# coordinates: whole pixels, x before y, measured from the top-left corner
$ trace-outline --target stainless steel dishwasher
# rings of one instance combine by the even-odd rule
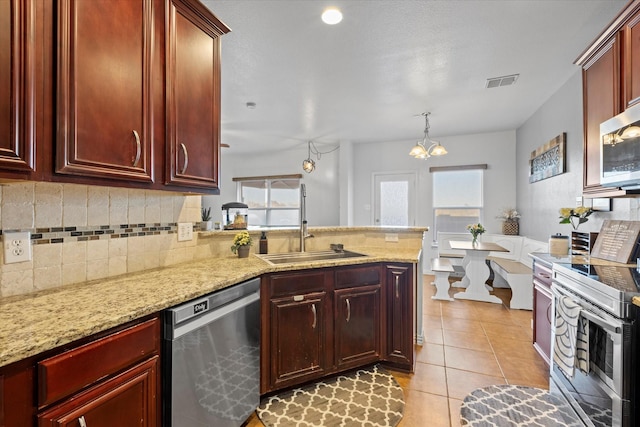
[[[197,299],[165,311],[164,322],[163,425],[174,427],[221,427],[240,426],[259,405],[259,392],[260,288],[260,280],[256,278]]]

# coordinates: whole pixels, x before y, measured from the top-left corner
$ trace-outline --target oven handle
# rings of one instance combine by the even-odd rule
[[[598,325],[604,329],[615,334],[621,334],[621,327],[608,321],[600,316],[590,311],[586,308],[581,305],[582,309],[580,315],[584,317]],[[575,302],[579,304],[579,301],[575,301],[575,299],[572,295],[561,289],[556,286],[553,286],[552,290],[554,294],[559,296],[561,294],[570,298]]]
[[[580,311],[580,315],[584,317],[598,325],[604,329],[616,334],[620,334],[621,330],[620,327],[608,322],[600,317],[585,309]]]

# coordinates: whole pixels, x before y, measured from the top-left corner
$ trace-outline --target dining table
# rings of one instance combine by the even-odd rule
[[[452,296],[456,299],[462,299],[479,301],[502,304],[502,300],[489,292],[486,282],[490,275],[490,271],[487,265],[486,260],[490,252],[509,252],[505,248],[493,242],[469,241],[457,241],[453,240],[449,242],[451,249],[465,251],[465,255],[462,264],[465,269],[465,274],[461,281],[452,284],[453,287],[464,287],[466,291],[458,292]]]

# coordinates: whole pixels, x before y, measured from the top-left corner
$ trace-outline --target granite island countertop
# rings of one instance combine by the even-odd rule
[[[348,249],[368,255],[366,257],[335,260],[312,261],[305,263],[272,265],[254,255],[243,259],[229,255],[111,278],[72,285],[25,295],[0,299],[0,367],[38,354],[151,314],[266,273],[377,262],[418,263],[422,251],[414,249],[393,249],[374,247],[351,247]]]

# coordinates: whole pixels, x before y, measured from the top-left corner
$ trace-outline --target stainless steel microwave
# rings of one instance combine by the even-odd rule
[[[629,190],[635,190],[640,189],[640,103],[628,109],[624,112],[600,124],[600,163],[601,167],[600,182],[602,186],[619,187]]]

